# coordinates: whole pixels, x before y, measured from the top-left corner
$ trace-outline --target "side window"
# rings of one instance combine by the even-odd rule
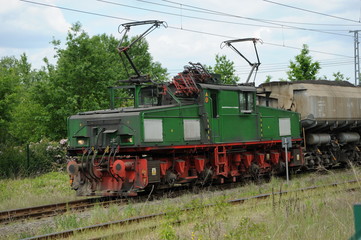
[[[241,112],[242,110],[246,110],[247,108],[247,99],[245,93],[241,93],[239,94],[240,104],[240,108]]]
[[[247,93],[247,97],[248,109],[246,110],[250,110],[253,111],[254,107],[254,94],[253,92],[249,92]]]
[[[254,93],[252,92],[241,92],[239,95],[240,107],[240,111],[243,113],[251,113],[253,111],[254,107]]]

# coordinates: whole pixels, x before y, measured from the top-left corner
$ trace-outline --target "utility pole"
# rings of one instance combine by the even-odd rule
[[[350,31],[350,33],[354,33],[354,55],[355,73],[355,85],[358,86],[360,82],[360,70],[359,53],[359,39],[358,34],[361,30],[353,30],[355,31]]]

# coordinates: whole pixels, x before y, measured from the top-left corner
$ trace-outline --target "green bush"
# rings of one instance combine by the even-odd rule
[[[26,153],[24,148],[20,147],[9,146],[4,144],[0,145],[0,177],[2,178],[15,177],[24,174],[26,158]]]
[[[22,146],[0,145],[0,178],[13,178],[22,176],[27,175],[37,175],[48,172],[53,171],[62,170],[65,168],[66,158],[66,145],[64,141],[60,143],[51,141],[44,139],[36,143],[32,143]]]

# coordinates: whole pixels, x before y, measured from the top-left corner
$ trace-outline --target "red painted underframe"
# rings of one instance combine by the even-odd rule
[[[244,142],[227,143],[209,144],[205,144],[185,145],[180,145],[162,146],[142,147],[136,147],[120,148],[120,151],[124,152],[143,151],[159,150],[174,149],[185,149],[204,148],[217,147],[221,146],[225,147],[232,146],[239,146],[260,145],[273,145],[277,144],[282,143],[282,140],[273,140],[271,141],[264,141]],[[299,142],[303,140],[302,138],[298,138],[296,139],[292,139],[292,142]]]

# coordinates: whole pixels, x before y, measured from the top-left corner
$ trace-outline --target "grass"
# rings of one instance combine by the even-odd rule
[[[0,210],[5,210],[28,207],[73,200],[77,199],[74,191],[70,189],[69,178],[67,174],[59,172],[51,172],[34,178],[12,179],[0,180]]]
[[[291,190],[310,186],[340,182],[357,179],[361,174],[360,169],[355,168],[341,172],[330,172],[326,174],[313,173],[295,176],[288,185],[282,178],[272,178],[270,182],[266,184],[258,185],[251,183],[244,186],[222,191],[202,191],[198,194],[191,193],[175,198],[165,198],[160,200],[143,203],[136,203],[125,206],[112,205],[107,208],[96,206],[84,214],[72,213],[72,212],[52,218],[52,223],[32,230],[31,234],[42,234],[128,218],[134,216],[156,213],[166,211],[171,213],[164,218],[154,219],[141,224],[131,224],[120,227],[112,227],[106,230],[101,230],[75,235],[73,239],[86,239],[100,236],[109,235],[108,239],[119,239],[119,236],[111,236],[115,233],[132,230],[133,232],[120,235],[121,238],[138,239],[295,239],[348,239],[354,232],[352,205],[361,200],[361,191],[348,192],[331,190],[326,188],[304,193],[292,193],[281,196],[277,195],[273,198],[260,201],[249,201],[241,205],[228,205],[226,200],[283,190]],[[26,198],[37,198],[26,204],[34,204],[44,198],[43,202],[53,202],[74,199],[76,194],[70,190],[66,174],[52,173],[38,178],[9,181],[5,183],[16,187],[17,194],[10,191],[6,191],[7,198],[0,197],[0,206],[4,208],[7,204],[18,205]],[[179,209],[187,207],[200,207],[209,203],[215,203],[216,207],[208,208],[202,208],[183,214]],[[8,237],[11,239],[17,239],[30,233],[22,232]],[[4,182],[0,182],[0,190],[3,190]],[[339,190],[347,186],[340,186]]]

